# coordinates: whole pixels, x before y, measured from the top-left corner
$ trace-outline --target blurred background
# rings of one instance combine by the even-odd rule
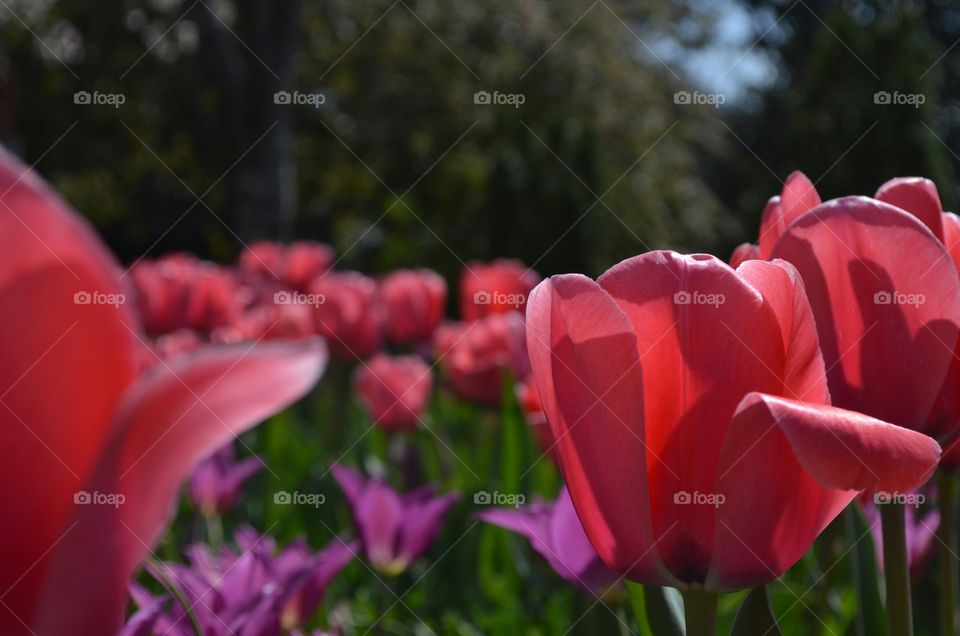
[[[93,224],[125,265],[179,251],[233,264],[246,245],[262,239],[322,241],[336,247],[335,269],[377,274],[414,266],[437,269],[449,282],[448,310],[457,305],[456,278],[471,259],[519,258],[543,275],[575,271],[596,275],[622,259],[657,247],[728,255],[737,243],[755,238],[763,205],[793,169],[806,171],[824,198],[871,193],[891,176],[922,175],[937,182],[945,209],[956,209],[960,131],[960,5],[944,1],[708,0],[628,2],[620,0],[314,0],[0,0],[0,140],[26,159]],[[623,599],[612,601],[616,614],[532,563],[520,543],[473,518],[470,494],[493,489],[555,497],[560,477],[529,435],[508,374],[501,409],[477,409],[436,390],[427,419],[438,428],[410,434],[431,479],[464,494],[431,561],[387,584],[356,562],[335,585],[325,624],[344,623],[381,632],[471,634],[616,633],[626,616]],[[408,447],[371,430],[370,420],[350,398],[354,365],[338,360],[312,395],[244,437],[241,454],[262,456],[266,471],[248,487],[243,506],[209,528],[187,502],[156,553],[175,562],[187,541],[226,536],[244,522],[285,542],[302,533],[317,547],[350,527],[349,509],[270,505],[279,490],[339,491],[325,474],[335,460],[401,475]],[[779,614],[792,617],[784,634],[868,634],[851,582],[872,556],[865,529],[850,510],[773,590]],[[915,591],[919,633],[932,633],[936,583],[928,577]],[[728,626],[742,595],[724,599],[720,618]]]
[[[936,180],[947,210],[954,206],[960,115],[960,7],[943,1],[751,1],[489,0],[461,4],[428,0],[106,0],[1,0],[0,13],[0,138],[46,176],[78,210],[89,217],[124,262],[184,249],[226,263],[254,239],[317,239],[335,245],[342,268],[376,273],[403,266],[429,265],[452,279],[470,258],[519,257],[545,275],[574,270],[595,274],[627,256],[658,247],[727,254],[736,243],[752,238],[764,203],[791,170],[804,169],[825,198],[851,193],[869,193],[892,175],[919,174]]]

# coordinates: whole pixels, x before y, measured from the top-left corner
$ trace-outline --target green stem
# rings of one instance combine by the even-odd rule
[[[683,592],[685,622],[686,626],[686,636],[716,636],[716,623],[718,594],[702,590],[689,589]]]
[[[210,514],[204,514],[204,518],[207,532],[208,543],[214,547],[219,547],[223,540],[223,529],[221,517],[216,513],[212,513]]]
[[[886,586],[886,611],[890,636],[913,636],[911,605],[909,567],[905,530],[904,503],[886,503],[880,505],[883,540],[884,570]]]
[[[940,555],[940,584],[939,588],[940,600],[940,636],[955,636],[957,632],[957,597],[958,589],[957,552],[957,480],[951,475],[941,474],[938,480],[938,503],[940,514],[940,524],[937,531]]]

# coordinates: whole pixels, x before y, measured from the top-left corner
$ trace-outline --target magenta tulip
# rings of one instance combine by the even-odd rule
[[[444,516],[459,498],[459,494],[452,493],[437,496],[432,486],[426,486],[401,495],[379,478],[366,479],[360,473],[337,464],[332,471],[351,508],[366,558],[376,570],[384,574],[392,576],[400,574],[431,547],[439,534]]]
[[[518,508],[494,508],[481,512],[477,516],[484,521],[509,530],[527,538],[532,546],[547,562],[555,572],[571,584],[596,596],[605,596],[619,581],[619,577],[603,563],[591,544],[573,506],[568,491],[564,487],[555,502],[538,502]]]
[[[189,483],[191,499],[205,516],[222,514],[232,508],[239,497],[241,488],[246,481],[264,467],[264,463],[257,457],[252,457],[239,461],[235,461],[233,444],[231,443],[216,451],[196,467],[191,475]]]

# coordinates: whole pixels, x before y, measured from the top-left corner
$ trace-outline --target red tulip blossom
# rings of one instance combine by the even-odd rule
[[[397,344],[415,344],[429,341],[431,336],[444,317],[447,290],[445,281],[438,273],[426,269],[419,270],[399,270],[390,274],[383,279],[379,288],[379,295],[384,314],[384,330],[386,338],[391,342]]]
[[[403,430],[415,429],[429,403],[432,381],[430,369],[420,357],[414,355],[394,357],[383,354],[378,354],[356,369],[354,380],[357,393],[362,404],[369,415],[376,423],[386,429]]]
[[[792,262],[802,276],[812,308],[828,372],[829,388],[834,404],[946,440],[955,434],[960,414],[960,362],[956,358],[960,328],[960,283],[955,262],[943,242],[956,243],[957,218],[942,212],[934,185],[925,179],[896,179],[881,187],[875,198],[845,197],[821,204],[796,219],[776,241],[771,256]]]
[[[132,302],[119,277],[120,268],[85,221],[71,211],[40,178],[5,151],[0,157],[0,245],[0,309],[3,358],[0,364],[0,474],[5,485],[0,491],[0,587],[5,590],[0,608],[0,634],[101,636],[116,633],[123,620],[129,579],[159,537],[172,511],[179,486],[195,464],[238,434],[306,392],[316,382],[325,358],[321,342],[204,348],[141,372],[142,337]]]
[[[137,305],[146,331],[153,336],[171,333],[181,329],[189,329],[206,332],[231,323],[239,313],[240,309],[235,292],[235,284],[231,275],[228,271],[212,263],[205,262],[187,254],[173,254],[154,260],[145,260],[138,263],[131,269],[130,274],[136,293]]]
[[[356,272],[330,272],[317,278],[307,286],[307,294],[290,296],[291,302],[307,304],[313,306],[317,333],[326,339],[332,355],[338,359],[353,360],[366,357],[378,350],[381,344],[382,312],[377,299],[377,284],[373,279]]]
[[[241,270],[255,274],[265,279],[299,291],[305,291],[306,287],[313,279],[329,270],[334,262],[334,251],[329,245],[308,241],[296,241],[288,245],[267,241],[261,241],[252,244],[240,255],[239,264]]]
[[[449,323],[441,326],[434,335],[434,346],[439,363],[444,373],[444,380],[452,392],[465,400],[490,405],[500,404],[504,387],[505,373],[509,372],[514,379],[523,379],[529,374],[529,366],[525,343],[523,318],[515,312],[504,314],[494,314],[470,323]]]
[[[460,306],[462,320],[469,322],[491,314],[518,311],[522,313],[525,309],[527,298],[540,279],[538,274],[518,260],[500,259],[488,263],[476,262],[468,263],[461,275],[460,284]]]
[[[795,268],[784,262],[747,261],[735,270],[712,256],[658,251],[638,256],[616,265],[595,281],[580,275],[555,276],[536,287],[528,305],[527,336],[533,373],[557,444],[561,467],[576,509],[597,552],[612,569],[638,582],[722,591],[757,586],[778,577],[801,557],[824,527],[863,489],[904,492],[926,481],[936,467],[941,449],[929,436],[830,405],[824,364],[811,309]]]

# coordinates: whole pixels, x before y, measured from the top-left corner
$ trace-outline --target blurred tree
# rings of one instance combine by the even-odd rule
[[[489,0],[482,3],[442,3],[431,0],[309,3],[256,0],[116,0],[94,4],[73,0],[12,2],[0,14],[0,34],[20,86],[14,135],[26,154],[101,230],[126,260],[173,249],[189,249],[221,259],[230,258],[243,241],[294,235],[332,241],[346,258],[340,265],[380,270],[399,265],[430,264],[453,276],[466,260],[501,255],[521,257],[543,271],[600,270],[619,259],[659,245],[706,249],[729,241],[730,224],[700,174],[704,157],[716,154],[725,140],[710,107],[674,104],[673,94],[682,84],[677,72],[656,58],[646,44],[666,38],[683,40],[673,27],[688,9],[668,2],[651,3]],[[120,107],[74,104],[76,90],[125,96]],[[477,91],[523,96],[520,105],[474,103]]]
[[[781,180],[793,169],[804,169],[826,199],[848,194],[872,194],[881,183],[894,176],[921,175],[936,180],[946,207],[955,204],[958,195],[942,120],[946,67],[940,59],[946,47],[931,34],[925,3],[883,0],[858,2],[817,0],[795,3],[752,0],[756,13],[757,46],[767,50],[781,72],[772,83],[753,96],[729,123],[742,144],[737,149],[743,160],[719,162],[717,182],[719,195],[742,214],[748,229],[744,239],[753,237],[766,198],[779,192]]]

